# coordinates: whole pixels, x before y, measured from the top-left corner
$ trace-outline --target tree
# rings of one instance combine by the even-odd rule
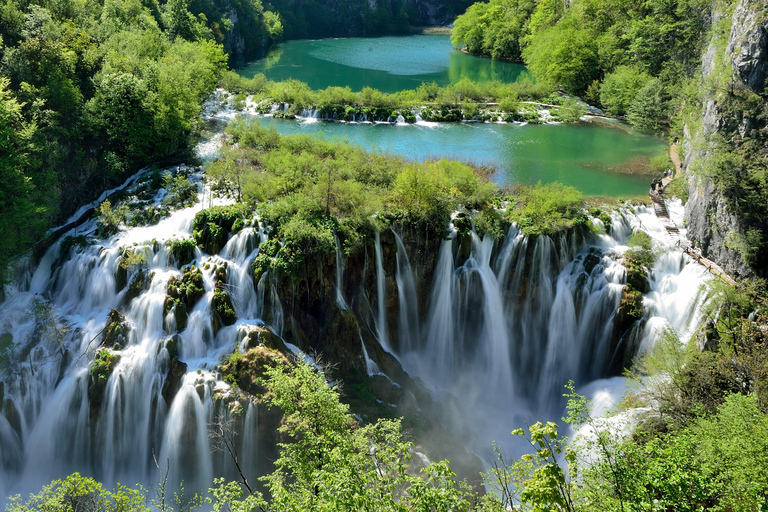
[[[532,40],[530,44],[523,52],[523,57],[530,70],[538,80],[546,81],[563,87],[570,92],[579,93],[585,91],[591,82],[598,77],[598,54],[596,41],[592,34],[583,28],[579,19],[574,15],[567,15],[557,25],[543,30]]]
[[[669,120],[667,95],[663,82],[657,78],[647,82],[644,86],[639,89],[634,99],[627,109],[627,115],[629,122],[640,129],[652,132],[659,132]]]
[[[151,512],[145,504],[145,496],[141,491],[118,485],[116,490],[106,490],[100,483],[89,477],[82,477],[79,473],[75,473],[62,480],[56,480],[44,487],[39,493],[31,495],[28,501],[22,502],[20,496],[11,497],[6,512],[34,512],[44,510],[48,512]]]
[[[322,372],[308,362],[299,362],[293,365],[279,365],[265,369],[268,392],[264,400],[270,407],[279,407],[285,414],[280,431],[289,441],[279,444],[280,454],[273,473],[262,478],[271,496],[270,502],[257,494],[241,499],[242,493],[234,486],[220,482],[213,494],[228,500],[232,510],[239,510],[244,501],[263,510],[286,512],[311,510],[424,511],[469,511],[471,491],[465,483],[456,483],[447,461],[430,464],[415,477],[409,474],[413,446],[403,439],[399,420],[380,420],[373,424],[359,425],[339,398],[339,393],[326,382]]]
[[[7,276],[6,269],[9,258],[24,248],[38,236],[47,222],[47,215],[50,210],[43,201],[38,187],[46,183],[46,174],[33,172],[36,149],[34,142],[37,126],[24,120],[21,110],[23,106],[9,89],[9,79],[0,77],[0,184],[0,216],[3,220],[0,224],[0,285],[4,284]]]
[[[653,77],[633,66],[621,66],[605,77],[600,87],[600,102],[604,106],[611,115],[624,115],[634,100],[640,90]]]

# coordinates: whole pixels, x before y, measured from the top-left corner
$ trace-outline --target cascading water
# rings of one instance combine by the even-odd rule
[[[202,273],[201,297],[190,308],[184,326],[166,306],[169,281],[183,274],[171,254],[171,241],[191,236],[193,218],[202,207],[223,202],[206,194],[201,184],[197,205],[177,210],[154,226],[127,228],[108,238],[96,237],[94,220],[78,228],[78,234],[91,238],[91,245],[52,245],[35,269],[29,262],[20,262],[18,282],[7,290],[0,309],[0,423],[0,491],[4,495],[35,490],[51,480],[76,471],[95,476],[110,487],[117,482],[152,484],[169,468],[169,489],[184,479],[187,490],[207,489],[213,477],[237,478],[231,459],[213,452],[207,428],[218,417],[240,424],[239,445],[241,464],[248,473],[269,467],[254,460],[266,456],[259,451],[261,409],[250,403],[231,408],[220,399],[232,392],[214,368],[237,346],[246,348],[251,331],[266,328],[281,337],[285,321],[276,272],[268,271],[255,286],[249,269],[266,235],[257,222],[232,236],[217,256],[195,251],[192,262]],[[387,266],[380,234],[375,235],[371,312],[377,343],[435,390],[452,392],[472,415],[476,447],[490,449],[492,439],[504,442],[512,428],[559,412],[558,396],[568,378],[584,384],[604,376],[614,357],[613,323],[626,276],[620,259],[632,228],[647,230],[663,250],[649,276],[651,290],[644,298],[645,317],[633,331],[634,340],[621,339],[635,350],[647,350],[666,326],[685,336],[697,323],[701,284],[707,280],[706,272],[680,253],[649,209],[639,208],[612,216],[610,232],[579,243],[572,237],[526,237],[513,225],[501,243],[469,231],[471,243],[462,245],[454,228],[441,243],[429,284],[415,277],[408,242],[393,230],[396,262]],[[111,370],[100,379],[95,360],[111,310],[120,309],[128,329],[122,345],[100,348],[115,359]],[[213,299],[218,288],[228,291],[238,320],[232,326],[214,322]],[[346,310],[353,298],[344,296],[344,259],[338,250],[334,303]],[[378,373],[381,366],[371,359],[360,333],[368,374]],[[131,265],[125,249],[143,254],[143,265]],[[416,283],[428,287],[421,305]],[[390,342],[390,333],[397,332],[397,351]],[[397,311],[386,310],[396,294]],[[169,385],[174,371],[182,377]],[[384,268],[394,268],[395,275],[387,276]],[[398,290],[387,290],[388,278]],[[260,475],[246,474],[250,482]],[[201,181],[194,171],[189,178]]]

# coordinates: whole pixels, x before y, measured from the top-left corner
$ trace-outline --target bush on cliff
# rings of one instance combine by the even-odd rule
[[[237,150],[249,164],[242,180],[243,199],[255,208],[268,231],[270,238],[283,241],[278,262],[270,263],[269,256],[260,254],[255,265],[259,276],[274,264],[284,269],[298,268],[309,256],[331,253],[336,250],[335,234],[346,254],[357,250],[365,238],[393,220],[410,222],[425,226],[439,234],[447,227],[451,212],[461,207],[481,210],[490,206],[498,188],[465,164],[446,160],[412,163],[381,153],[369,153],[356,146],[302,135],[280,136],[272,130],[238,119],[227,128],[231,146],[237,145]]]
[[[581,207],[582,194],[574,188],[558,183],[544,184],[540,182],[535,186],[517,186],[513,191],[513,195],[506,198],[511,203],[508,209],[508,219],[518,223],[525,235],[551,235],[577,225],[587,225],[589,219]]]

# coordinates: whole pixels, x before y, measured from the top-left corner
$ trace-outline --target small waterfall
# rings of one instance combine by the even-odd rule
[[[396,232],[392,230],[397,245],[396,262],[396,281],[398,290],[399,308],[399,329],[400,337],[399,352],[406,354],[416,348],[419,338],[419,326],[418,297],[411,267],[402,239]]]
[[[210,456],[211,450],[208,436],[207,427],[211,420],[212,413],[205,404],[210,404],[210,387],[200,382],[197,374],[193,373],[185,375],[185,380],[168,413],[168,417],[160,460],[169,462],[169,481],[173,483],[183,482],[187,489],[205,489],[213,479],[213,469]]]
[[[454,298],[457,292],[455,289],[457,284],[454,272],[454,261],[452,249],[455,232],[451,238],[441,242],[437,266],[434,277],[434,285],[430,303],[432,303],[426,330],[426,353],[430,354],[431,372],[439,376],[443,384],[449,381],[451,375],[457,370],[454,356],[457,352],[454,320]]]
[[[375,257],[377,290],[377,319],[375,323],[377,330],[378,340],[383,349],[391,353],[392,351],[388,340],[387,331],[386,294],[386,287],[381,244],[380,235],[377,231],[375,237]]]
[[[256,402],[248,401],[242,431],[242,444],[240,452],[240,464],[243,471],[250,484],[255,484],[253,480],[258,474],[258,469],[259,453],[258,449],[259,429],[258,416],[259,408]]]
[[[344,264],[340,242],[337,235],[334,232],[334,238],[336,250],[336,299],[338,307],[343,310],[348,310],[350,309],[343,295]]]

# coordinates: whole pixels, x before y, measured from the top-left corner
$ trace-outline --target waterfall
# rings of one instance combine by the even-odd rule
[[[406,250],[400,236],[393,229],[392,232],[395,238],[397,250],[396,257],[396,279],[399,303],[399,349],[401,353],[408,353],[416,347],[419,339],[419,320],[417,291],[413,274]]]
[[[334,237],[336,252],[336,299],[338,307],[343,310],[348,310],[349,307],[343,295],[343,287],[344,265],[341,246],[337,235],[334,232]]]
[[[375,255],[377,294],[377,315],[375,323],[378,336],[378,340],[383,349],[389,352],[392,352],[388,339],[387,330],[386,295],[386,287],[380,234],[376,231],[375,238]]]
[[[242,467],[252,483],[268,465],[259,440],[264,433],[256,403],[241,402],[242,416],[226,411],[235,396],[214,369],[235,347],[248,348],[252,331],[264,328],[281,337],[292,317],[282,307],[291,298],[279,296],[278,272],[270,270],[254,285],[252,265],[267,234],[257,219],[230,237],[217,256],[195,250],[192,263],[203,274],[200,296],[186,305],[184,316],[166,306],[169,280],[184,276],[169,247],[172,241],[191,237],[193,219],[202,204],[174,211],[154,226],[125,227],[110,237],[96,238],[96,221],[88,221],[77,228],[88,241],[85,245],[55,243],[35,266],[30,259],[20,261],[18,276],[0,306],[0,365],[0,493],[26,493],[75,471],[94,476],[106,484],[141,482],[149,487],[161,477],[153,459],[169,469],[169,490],[183,480],[188,490],[206,490],[215,476],[233,477],[232,463],[220,454],[212,455],[207,426],[222,413],[238,425]],[[407,251],[412,241],[399,230],[374,235],[371,275],[358,284],[352,255],[345,257],[340,240],[335,237],[335,290],[327,303],[356,316],[366,373],[374,376],[387,367],[376,342],[433,391],[451,393],[473,419],[473,450],[489,449],[491,440],[507,438],[510,429],[538,417],[558,417],[563,383],[567,381],[619,389],[615,382],[602,381],[623,348],[634,354],[650,349],[664,328],[672,328],[684,339],[691,335],[699,320],[706,271],[676,249],[649,208],[638,208],[613,213],[608,231],[577,242],[576,236],[525,236],[517,225],[511,225],[501,241],[471,231],[460,234],[450,225],[446,237],[435,244],[434,260]],[[613,324],[627,275],[620,261],[633,228],[648,231],[661,252],[649,276],[650,291],[643,298],[644,317],[619,341]],[[213,297],[217,287],[228,292],[238,319],[233,326],[221,325],[214,320]],[[118,346],[102,345],[109,316],[115,308],[124,316],[125,337]],[[101,377],[93,370],[98,352],[105,350],[114,358],[114,367]],[[201,189],[198,198],[217,205],[228,202]],[[141,253],[144,262],[131,266],[125,250]],[[369,276],[367,251],[363,276]]]

